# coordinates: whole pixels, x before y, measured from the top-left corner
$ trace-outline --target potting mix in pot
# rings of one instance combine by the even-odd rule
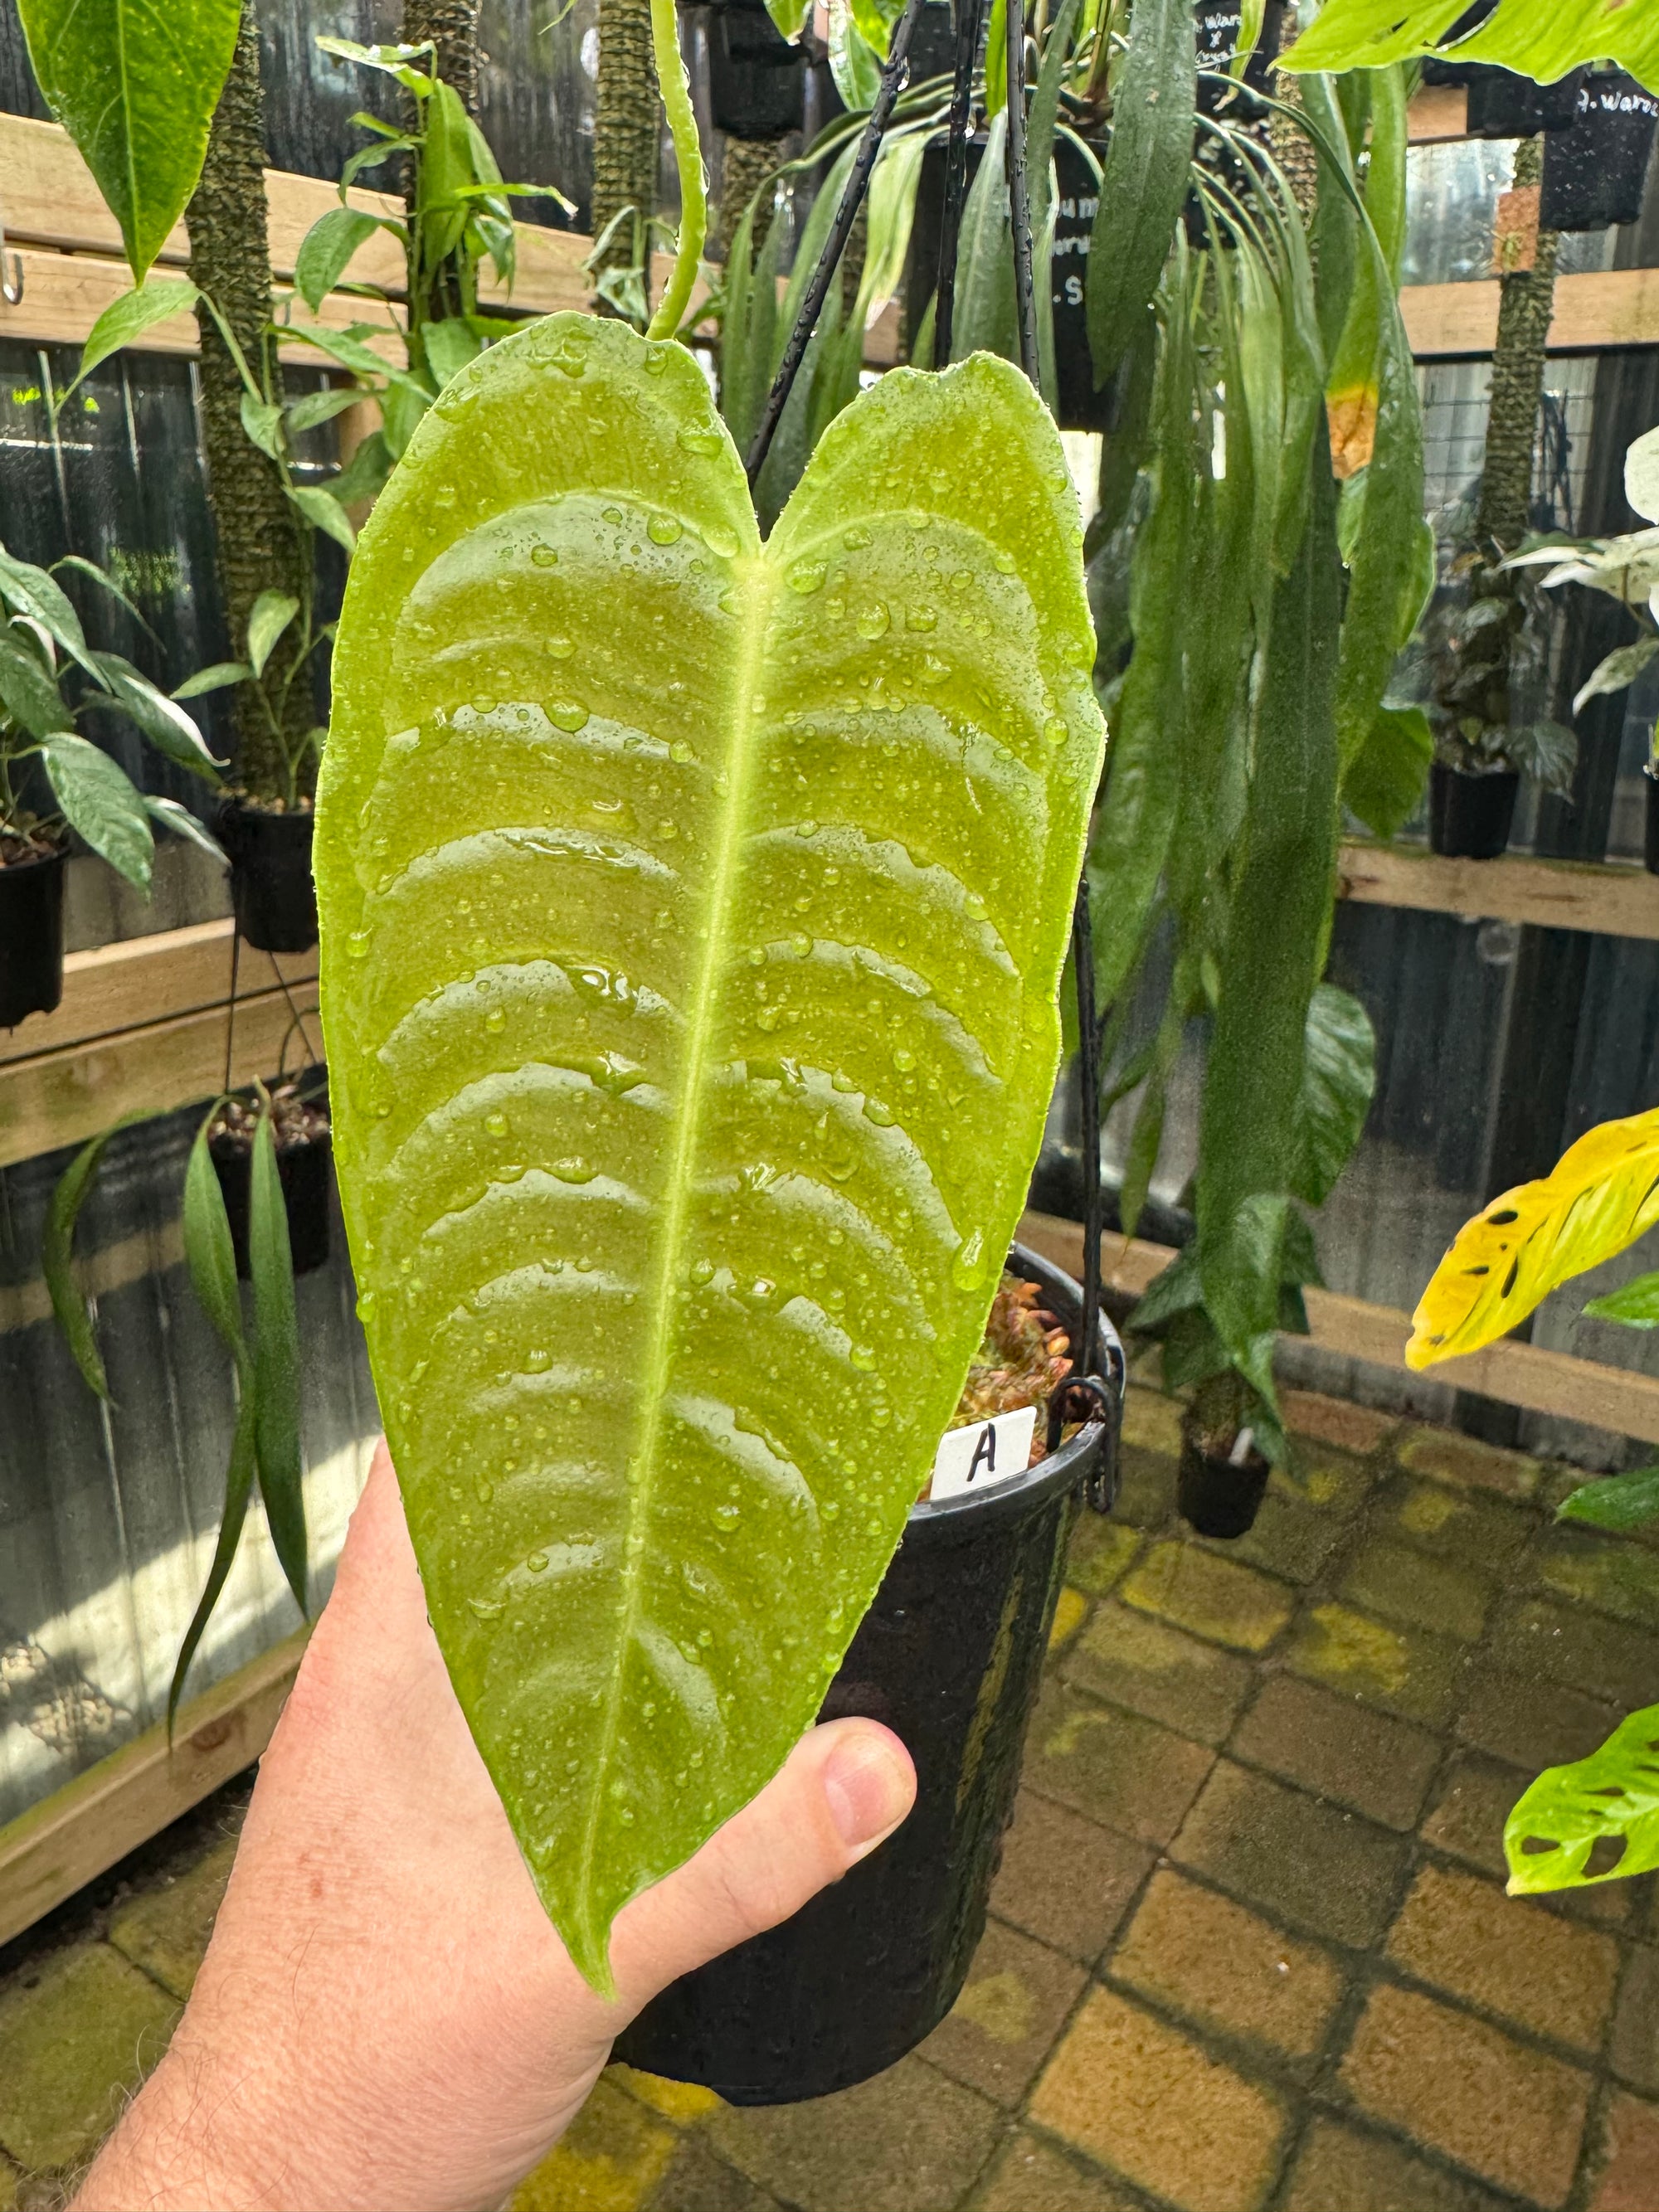
[[[1077,505],[1054,423],[1020,372],[994,358],[886,377],[835,421],[763,545],[740,460],[688,350],[567,313],[498,344],[455,378],[423,421],[363,534],[341,619],[316,830],[323,999],[339,1180],[374,1370],[433,1619],[459,1696],[553,1920],[582,1972],[605,1988],[611,1919],[756,1793],[817,1713],[932,1469],[995,1298],[1060,1054],[1058,989],[1102,744]]]

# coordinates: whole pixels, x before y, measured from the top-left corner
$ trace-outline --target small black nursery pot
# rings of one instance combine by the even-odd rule
[[[1430,845],[1435,854],[1482,860],[1500,857],[1508,846],[1520,781],[1518,772],[1512,769],[1474,774],[1436,761],[1431,770]]]
[[[63,912],[66,853],[49,850],[29,853],[0,865],[0,1028],[11,1029],[31,1013],[52,1012],[62,997],[64,960]]]
[[[1110,1498],[1124,1364],[1115,1334],[1103,1319],[1091,1367],[1108,1379],[1111,1419],[1093,1419],[1035,1467],[989,1489],[914,1507],[901,1547],[826,1698],[821,1717],[872,1716],[892,1728],[910,1749],[918,1773],[918,1798],[908,1820],[879,1849],[788,1921],[670,1985],[617,2041],[615,2056],[648,2073],[708,2085],[733,2104],[786,2104],[842,2090],[894,2064],[927,2035],[955,2002],[983,1929],[988,1895],[1013,1801],[1068,1537],[1085,1486]],[[1042,1286],[1045,1304],[1078,1342],[1082,1293],[1060,1272],[1016,1245],[1008,1268]]]
[[[295,1276],[308,1273],[327,1263],[331,1249],[330,1212],[331,1134],[325,1126],[298,1142],[278,1143],[276,1155]],[[220,1129],[210,1136],[209,1147],[225,1203],[239,1278],[250,1279],[249,1229],[252,1149],[246,1135]]]
[[[1576,118],[1583,71],[1575,72],[1553,84],[1542,85],[1497,66],[1474,64],[1467,65],[1468,96],[1467,127],[1469,137],[1492,139],[1511,139],[1569,129]]]
[[[743,139],[769,139],[803,127],[805,54],[779,33],[762,0],[714,0],[708,11],[709,91],[713,121],[724,133]]]
[[[313,813],[307,809],[280,813],[234,798],[222,805],[216,826],[220,841],[231,861],[232,893],[237,932],[254,950],[295,955],[310,950],[318,941],[316,897],[312,872]]]
[[[1643,769],[1645,805],[1644,814],[1644,865],[1647,872],[1659,875],[1659,774],[1650,762]]]
[[[1184,1436],[1177,1474],[1177,1510],[1199,1534],[1218,1539],[1234,1539],[1247,1534],[1254,1525],[1267,1486],[1271,1468],[1267,1458],[1251,1449],[1237,1462],[1226,1454],[1207,1454],[1195,1437]]]
[[[1587,74],[1580,81],[1571,126],[1546,137],[1540,209],[1540,228],[1560,231],[1585,231],[1636,222],[1641,212],[1646,176],[1659,119],[1659,100],[1622,70]]]

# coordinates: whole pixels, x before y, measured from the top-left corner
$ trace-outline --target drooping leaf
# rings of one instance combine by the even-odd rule
[[[246,641],[248,660],[256,678],[263,674],[272,649],[301,610],[298,598],[270,587],[259,592],[249,613]]]
[[[1550,1175],[1504,1193],[1464,1225],[1436,1270],[1413,1316],[1406,1362],[1414,1369],[1479,1349],[1517,1325],[1553,1289],[1626,1250],[1659,1218],[1659,1109],[1638,1115],[1599,1124],[1568,1149]]]
[[[1188,0],[1137,0],[1130,17],[1128,49],[1115,88],[1113,132],[1103,175],[1088,262],[1085,319],[1097,389],[1109,379],[1131,346],[1152,300],[1189,187],[1197,79],[1195,15]]]
[[[1334,890],[1338,773],[1334,686],[1340,575],[1334,528],[1335,495],[1328,465],[1317,450],[1302,550],[1275,595],[1258,717],[1256,754],[1220,966],[1220,994],[1201,1103],[1196,1215],[1205,1304],[1230,1350],[1272,1403],[1271,1337],[1277,1319],[1279,1279],[1273,1211],[1293,1187],[1310,1009]]]
[[[141,797],[117,762],[91,742],[73,733],[52,733],[41,740],[41,755],[53,794],[65,819],[83,841],[139,890],[148,894],[154,865],[154,841]]]
[[[1348,769],[1341,787],[1342,799],[1363,823],[1381,838],[1392,838],[1415,811],[1425,787],[1433,759],[1433,733],[1425,712],[1419,707],[1395,708],[1379,708],[1370,731]]]
[[[246,1395],[251,1398],[251,1367],[245,1339],[233,1240],[222,1190],[208,1142],[212,1114],[199,1127],[187,1160],[183,1208],[183,1244],[194,1294],[216,1334],[234,1358]]]
[[[240,401],[240,416],[245,436],[261,452],[275,460],[281,458],[283,409],[279,404],[258,398],[253,392],[244,390]]]
[[[378,496],[395,462],[383,432],[376,429],[359,441],[345,467],[324,487],[328,495],[343,507]]]
[[[89,656],[80,618],[63,589],[46,570],[0,551],[0,598],[12,614],[39,623],[58,648],[95,676],[98,672]]]
[[[1109,1009],[1123,989],[1142,943],[1177,816],[1186,706],[1182,650],[1189,604],[1188,586],[1195,476],[1191,437],[1191,364],[1187,342],[1184,285],[1171,278],[1154,408],[1158,443],[1150,514],[1136,544],[1131,587],[1132,659],[1113,713],[1109,777],[1089,853],[1097,1003]]]
[[[304,394],[286,404],[283,410],[288,430],[295,434],[306,432],[363,403],[367,395],[360,386],[350,385],[327,387]]]
[[[1591,1317],[1611,1320],[1630,1327],[1644,1328],[1659,1326],[1659,1273],[1649,1273],[1636,1278],[1609,1294],[1587,1302],[1583,1312]]]
[[[234,1564],[246,1519],[255,1470],[254,1433],[255,1398],[246,1389],[240,1402],[227,1472],[224,1505],[208,1578],[183,1640],[169,1686],[167,1717],[169,1741],[191,1661]]]
[[[349,555],[356,550],[356,535],[337,498],[330,491],[313,487],[289,488],[289,497],[312,525],[340,544]]]
[[[1659,521],[1659,426],[1638,437],[1626,449],[1624,476],[1626,499],[1635,512],[1651,522]]]
[[[1602,660],[1573,699],[1573,713],[1577,714],[1593,696],[1613,694],[1627,687],[1659,652],[1659,636],[1649,636],[1614,650]]]
[[[324,299],[339,282],[353,257],[381,226],[379,217],[343,204],[329,210],[313,224],[301,242],[295,263],[295,287],[314,313],[319,312]]]
[[[198,817],[179,802],[170,798],[145,793],[142,795],[144,809],[152,820],[173,830],[176,835],[226,867],[230,865],[228,856]]]
[[[54,675],[46,666],[32,638],[9,625],[0,630],[0,704],[9,719],[33,736],[39,737],[73,728],[73,719],[62,697]]]
[[[459,1694],[550,1911],[581,1971],[602,1985],[611,1917],[754,1794],[812,1716],[900,1534],[978,1340],[1038,1141],[1060,1045],[1055,998],[1101,743],[1075,502],[1052,421],[1018,371],[981,358],[935,377],[895,371],[832,422],[763,548],[738,458],[685,349],[643,342],[621,323],[556,313],[490,349],[439,398],[366,530],[338,630],[333,731],[320,778],[316,854],[337,1164],[377,1383],[431,1610]]]
[[[216,783],[222,765],[211,753],[198,725],[179,704],[162,692],[130,663],[117,654],[95,650],[91,656],[109,696],[108,702],[127,715],[149,743],[169,759],[209,783]],[[89,694],[87,704],[106,703]]]
[[[1336,1184],[1361,1135],[1376,1086],[1375,1036],[1368,1014],[1358,1000],[1326,981],[1316,986],[1308,1006],[1301,1087],[1296,1113],[1297,1159],[1291,1184],[1295,1194],[1315,1206],[1322,1205]]]
[[[1510,1894],[1540,1893],[1645,1872],[1659,1865],[1659,1705],[1632,1713],[1595,1752],[1572,1764],[1547,1768],[1518,1799],[1504,1826]],[[1610,1863],[1591,1872],[1591,1855],[1603,1841],[1623,1849],[1606,1855]]]
[[[171,696],[177,701],[184,701],[247,680],[253,672],[245,663],[233,661],[212,664],[195,672],[179,685]]]
[[[1558,1507],[1556,1519],[1579,1521],[1608,1530],[1621,1532],[1641,1526],[1659,1516],[1659,1468],[1650,1467],[1589,1482],[1572,1491]]]
[[[1449,49],[1458,63],[1476,62],[1496,65],[1550,84],[1589,62],[1614,61],[1653,90],[1659,91],[1659,14],[1646,5],[1619,5],[1619,0],[1563,0],[1547,7],[1535,0],[1500,0],[1480,28]],[[1327,0],[1316,19],[1280,59],[1280,66],[1301,71],[1371,69],[1435,52],[1468,11],[1467,0]]]
[[[275,1550],[302,1615],[307,1612],[307,1554],[300,1426],[300,1359],[294,1275],[286,1212],[268,1106],[256,1121],[251,1161],[248,1248],[255,1324],[252,1367],[256,1457],[260,1490]]]
[[[109,1139],[142,1115],[129,1114],[83,1145],[54,1186],[42,1236],[42,1272],[57,1321],[84,1381],[100,1400],[110,1401],[106,1374],[90,1309],[76,1280],[73,1269],[73,1240],[79,1213]]]
[[[36,79],[55,115],[74,141],[119,227],[136,283],[141,284],[200,178],[210,123],[232,62],[241,15],[241,0],[171,0],[161,9],[149,0],[17,0]]]
[[[149,277],[131,292],[121,295],[99,315],[85,343],[74,382],[77,385],[104,361],[160,322],[193,309],[198,296],[197,287],[187,279]]]

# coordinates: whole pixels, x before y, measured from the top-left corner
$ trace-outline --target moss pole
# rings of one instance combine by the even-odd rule
[[[280,398],[280,372],[268,342],[270,297],[258,31],[252,0],[245,2],[234,58],[212,124],[201,178],[187,210],[191,277],[218,309],[255,375],[266,377],[271,398]],[[262,592],[273,589],[304,599],[311,556],[309,534],[287,498],[278,467],[246,435],[240,418],[244,386],[234,358],[205,301],[198,307],[200,427],[216,531],[217,568],[234,653],[244,651],[249,613]],[[297,760],[296,796],[309,796],[315,765],[305,738],[313,719],[307,682],[283,685],[297,641],[294,627],[272,651],[262,679],[239,686],[234,697],[239,773],[249,797],[269,805],[289,795],[289,760]]]

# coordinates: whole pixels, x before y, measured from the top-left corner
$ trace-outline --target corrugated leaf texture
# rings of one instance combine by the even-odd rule
[[[1016,370],[981,356],[935,378],[900,371],[855,402],[827,432],[769,542],[761,545],[738,459],[690,355],[610,322],[560,314],[489,350],[434,405],[365,532],[343,615],[317,840],[326,1018],[341,1181],[374,1370],[435,1626],[459,1697],[554,1920],[583,1972],[603,1987],[612,1916],[750,1798],[810,1722],[903,1528],[975,1347],[1036,1147],[1060,1048],[1056,991],[1101,745],[1076,501],[1051,422]]]

